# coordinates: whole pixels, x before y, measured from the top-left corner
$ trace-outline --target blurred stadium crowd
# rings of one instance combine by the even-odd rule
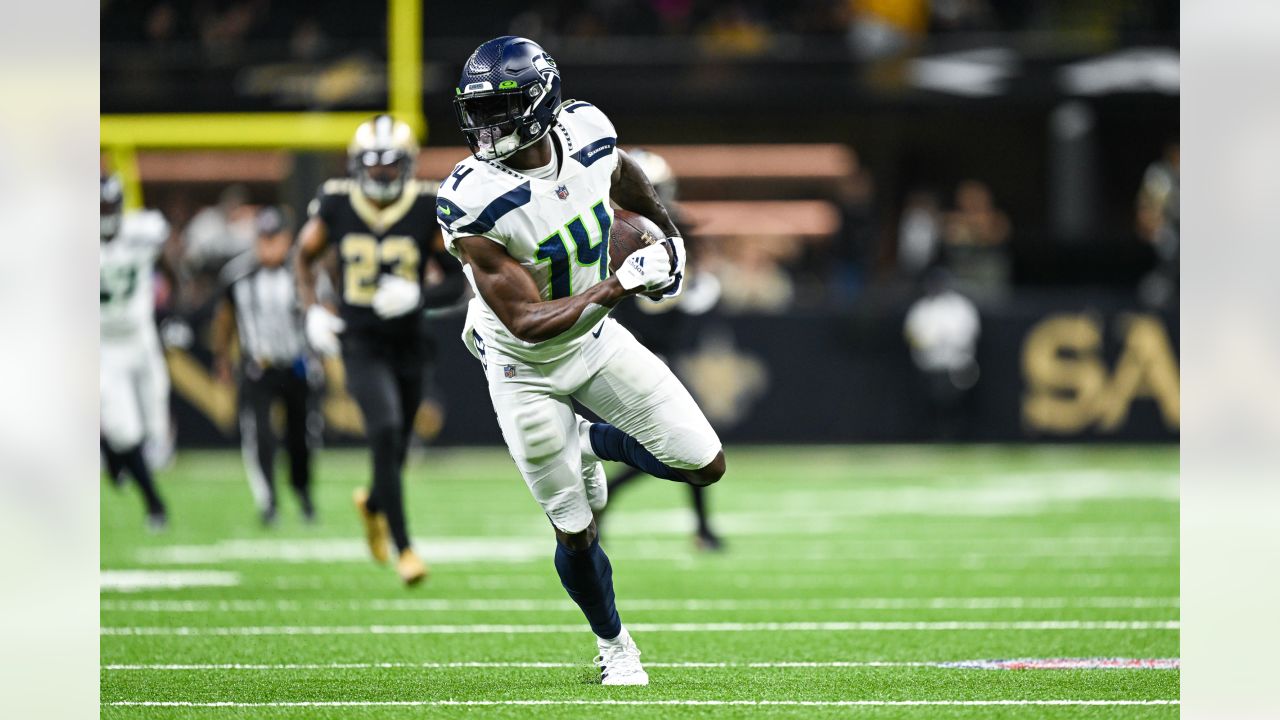
[[[1147,0],[1119,3],[1099,0],[811,0],[783,3],[743,0],[575,0],[568,2],[524,2],[496,0],[467,9],[449,8],[435,13],[426,27],[426,36],[453,36],[469,18],[505,18],[512,34],[561,38],[595,38],[621,36],[694,37],[711,49],[744,53],[765,51],[776,36],[796,35],[841,38],[859,55],[872,56],[893,52],[926,35],[1006,31],[1042,31],[1140,37],[1177,32],[1177,4]],[[106,0],[101,29],[105,46],[140,45],[152,52],[183,45],[197,46],[208,60],[239,58],[238,53],[261,44],[299,59],[310,59],[356,47],[372,51],[385,46],[385,32],[378,12],[361,12],[340,3],[300,3],[277,0],[204,0],[195,2]]]

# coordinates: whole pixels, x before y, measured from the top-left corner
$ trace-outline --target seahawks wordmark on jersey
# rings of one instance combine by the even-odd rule
[[[381,209],[364,195],[357,183],[349,179],[333,179],[324,183],[309,209],[309,215],[320,217],[326,224],[330,246],[335,246],[338,260],[338,290],[340,315],[350,329],[383,329],[415,333],[420,324],[417,312],[386,320],[379,318],[371,306],[381,275],[392,274],[422,284],[428,259],[436,252],[432,220],[436,183],[409,180],[398,199]]]
[[[100,244],[100,331],[103,338],[132,338],[144,333],[155,333],[153,274],[156,261],[169,234],[169,227],[161,212],[152,210],[125,213],[116,236]]]
[[[563,106],[551,134],[561,153],[559,174],[545,179],[523,174],[497,162],[469,157],[461,162],[441,184],[435,212],[444,234],[446,247],[457,256],[456,238],[479,235],[498,243],[531,274],[544,301],[577,295],[609,277],[608,238],[614,215],[609,200],[612,175],[617,165],[616,132],[608,118],[592,104],[569,100]],[[542,343],[528,343],[511,335],[477,293],[470,303],[464,339],[470,346],[471,328],[476,328],[493,343],[519,359],[545,361],[564,356],[583,340],[589,327],[579,327]],[[474,278],[470,266],[464,269],[474,289]]]

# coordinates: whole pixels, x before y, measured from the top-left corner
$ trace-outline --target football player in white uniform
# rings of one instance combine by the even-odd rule
[[[607,315],[612,306],[631,293],[679,294],[685,257],[683,241],[642,170],[617,147],[616,132],[606,115],[586,101],[561,102],[561,78],[555,62],[537,43],[509,35],[482,44],[466,62],[454,99],[459,124],[473,152],[440,185],[436,211],[448,249],[460,259],[477,295],[470,303],[462,340],[483,366],[503,437],[526,483],[556,530],[555,566],[565,589],[585,614],[596,637],[603,685],[647,685],[637,646],[621,622],[615,606],[611,566],[598,541],[593,511],[604,508],[606,489],[601,460],[620,461],[664,479],[706,486],[719,480],[727,467],[719,438],[695,402],[668,367]],[[652,219],[669,237],[634,253],[611,275],[608,253],[612,203]],[[608,422],[592,424],[573,413],[575,399]]]
[[[122,185],[114,175],[100,178],[100,441],[112,480],[119,483],[126,471],[133,476],[143,494],[150,528],[161,531],[167,524],[166,508],[157,491],[147,457],[147,447],[165,447],[169,441],[169,380],[155,324],[153,278],[154,267],[169,233],[169,225],[159,211],[149,210],[124,213]]]

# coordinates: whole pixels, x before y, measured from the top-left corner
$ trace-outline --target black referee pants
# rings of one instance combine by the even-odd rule
[[[272,426],[271,410],[276,401],[280,401],[285,411],[285,444],[289,458],[290,482],[306,517],[310,517],[313,511],[310,493],[312,444],[308,424],[311,413],[312,395],[304,367],[299,361],[295,366],[262,368],[250,361],[243,369],[239,397],[239,411],[243,453],[250,484],[256,503],[265,516],[273,516],[277,505],[274,477],[274,459],[278,441]]]

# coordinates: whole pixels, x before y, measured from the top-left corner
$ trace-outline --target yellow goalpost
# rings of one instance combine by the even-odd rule
[[[280,149],[331,149],[345,147],[356,125],[371,115],[368,111],[351,112],[132,114],[100,116],[100,144],[124,184],[126,205],[133,208],[142,206],[141,180],[135,151],[146,148],[221,149],[265,148]],[[427,130],[422,108],[422,0],[388,0],[387,32],[388,46],[388,112],[411,126],[423,142]]]

